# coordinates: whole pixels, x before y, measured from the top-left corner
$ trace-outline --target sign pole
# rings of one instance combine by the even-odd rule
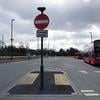
[[[43,59],[43,37],[41,37],[41,60],[40,73],[40,90],[43,90],[44,88],[44,72]],[[41,11],[41,14],[43,14],[43,13],[46,8],[44,7],[40,7],[37,9]]]
[[[41,37],[41,60],[40,73],[40,89],[43,90],[44,88],[44,72],[43,59],[43,37]]]
[[[45,7],[38,7],[37,9],[42,13],[37,16],[36,17],[34,21],[34,24],[37,29],[40,29],[38,30],[37,31],[36,37],[37,35],[37,37],[41,37],[41,59],[40,72],[40,90],[43,90],[44,88],[44,71],[43,58],[43,38],[46,37],[44,38],[48,37],[48,30],[43,30],[48,26],[49,22],[49,19],[47,15],[43,13],[46,9]]]

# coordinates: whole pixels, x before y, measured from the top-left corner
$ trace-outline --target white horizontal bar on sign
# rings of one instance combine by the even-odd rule
[[[50,22],[47,20],[37,20],[36,19],[35,24],[46,24]]]

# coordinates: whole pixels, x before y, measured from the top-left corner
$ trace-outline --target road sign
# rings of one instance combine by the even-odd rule
[[[48,37],[48,30],[37,30],[37,32],[36,36],[39,37]]]
[[[43,14],[39,14],[38,17],[37,15],[34,21],[34,24],[37,29],[45,29],[47,27],[49,23],[49,19],[47,15]]]
[[[40,29],[36,31],[38,32],[36,32],[37,34],[36,33],[37,37],[41,37],[41,60],[40,73],[40,90],[43,90],[44,88],[44,72],[43,59],[43,39],[44,37],[48,37],[48,30],[42,30],[44,29],[48,26],[49,22],[49,20],[48,16],[43,13],[46,9],[45,7],[40,7],[36,8],[40,11],[42,11],[40,12],[42,13],[37,16],[36,17],[34,21],[34,24],[37,29]]]

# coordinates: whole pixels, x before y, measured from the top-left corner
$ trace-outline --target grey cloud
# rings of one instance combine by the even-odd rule
[[[20,21],[16,20],[14,24],[14,28],[15,32],[23,34],[25,33],[30,35],[31,33],[31,35],[34,34],[33,25],[30,21]]]
[[[23,19],[26,20],[32,20],[32,19],[34,20],[35,15],[36,17],[36,13],[39,14],[38,10],[37,12],[37,7],[41,5],[41,6],[45,6],[47,7],[47,11],[46,12],[50,18],[50,22],[49,29],[58,30],[77,31],[86,29],[91,28],[91,24],[92,26],[93,24],[98,26],[100,21],[100,0],[90,0],[92,1],[88,3],[84,3],[82,0],[78,0],[72,1],[74,0],[67,1],[67,0],[65,1],[63,6],[56,6],[58,5],[54,6],[50,5],[43,0],[44,1],[39,0],[37,1],[33,0],[27,1],[29,0],[7,0],[9,1],[5,0],[2,0],[1,3],[4,9],[8,11],[14,12],[15,13]]]
[[[72,40],[73,39],[77,39],[75,40],[80,39],[81,40],[82,39],[86,39],[90,37],[90,36],[89,32],[77,32],[71,35]]]
[[[56,14],[52,14],[52,16],[51,16],[53,20],[52,21],[51,27],[54,29],[60,30],[59,29],[70,31],[74,31],[72,30],[77,31],[84,30],[90,28],[91,28],[92,25],[96,25],[100,24],[99,21],[100,23],[100,0],[96,0],[94,1],[92,0],[91,2],[87,4],[88,3],[79,2],[81,3],[75,2],[79,4],[77,6],[76,4],[74,5],[75,4],[70,5],[67,7],[66,8],[57,10],[55,8],[54,10],[52,9],[53,12],[51,13],[55,13],[56,11]],[[63,6],[66,6],[66,2],[65,5]],[[75,0],[77,1],[79,0]],[[69,7],[70,6],[72,7]],[[63,10],[65,11],[62,11]],[[70,24],[67,24],[68,23]]]
[[[42,3],[42,1],[41,0],[35,1],[37,0],[1,0],[0,3],[0,4],[3,8],[4,9],[9,12],[10,10],[10,12],[14,12],[15,13],[23,19],[25,20],[29,20],[32,19],[33,16],[37,14],[35,14],[36,12],[35,11],[37,10],[37,6],[41,5]]]
[[[46,0],[0,0],[0,34],[5,33],[5,34],[10,40],[10,22],[11,18],[15,18],[14,27],[14,31],[16,38],[18,41],[22,38],[23,41],[27,40],[36,34],[36,29],[33,22],[36,15],[40,13],[37,9],[37,7],[42,6],[44,6],[48,9],[44,12],[49,16],[50,20],[50,24],[48,28],[46,29],[53,30],[59,31],[57,30],[68,32],[75,32],[73,33],[75,34],[71,33],[69,37],[67,34],[65,35],[61,33],[55,34],[57,35],[52,35],[51,40],[55,40],[55,41],[59,40],[63,40],[65,41],[66,39],[71,41],[73,44],[77,45],[81,44],[80,45],[84,44],[84,40],[89,38],[89,34],[84,30],[91,29],[92,25],[94,25],[98,27],[99,29],[100,25],[100,0],[90,0],[90,2],[86,3],[82,1],[84,0],[66,0],[64,1],[64,5],[51,5],[47,2],[44,1]],[[99,35],[94,35],[94,38],[97,38],[98,36]],[[70,40],[73,39],[73,41]],[[23,38],[26,37],[28,38]],[[80,41],[81,40],[83,41]]]

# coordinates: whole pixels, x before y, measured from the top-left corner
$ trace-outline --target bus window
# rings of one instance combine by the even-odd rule
[[[100,60],[100,47],[98,46],[96,46],[95,50],[96,58],[99,58]]]

